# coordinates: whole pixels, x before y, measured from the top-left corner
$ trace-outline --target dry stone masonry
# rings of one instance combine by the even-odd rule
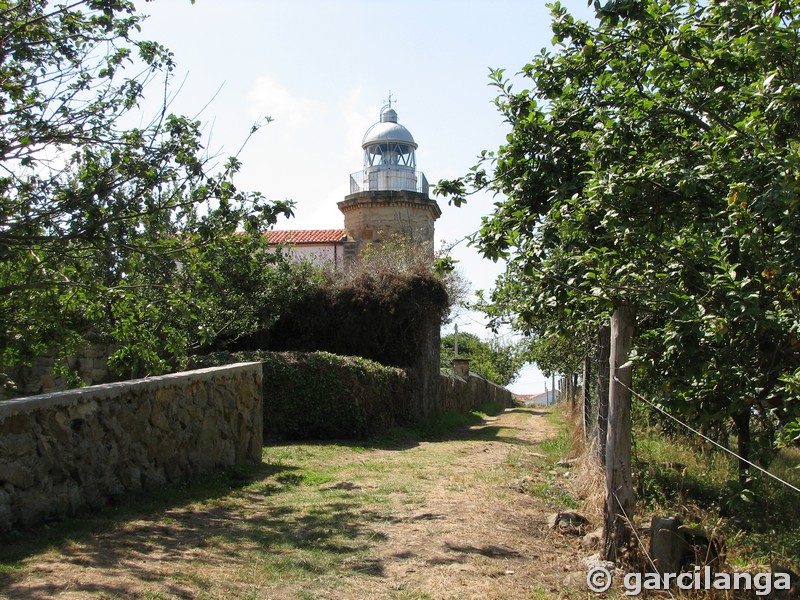
[[[17,387],[17,394],[22,395],[47,394],[63,390],[69,387],[66,377],[55,373],[56,361],[52,356],[41,356],[34,359],[31,365],[4,368]],[[85,385],[94,385],[112,382],[120,379],[107,365],[109,356],[115,352],[118,347],[112,344],[92,343],[72,356],[67,357],[65,366],[75,372]],[[0,390],[0,401],[9,395]]]
[[[98,508],[111,498],[191,477],[222,466],[260,462],[263,433],[262,367],[260,363],[241,363],[126,382],[114,383],[0,402],[0,533],[18,527],[29,527],[88,508]]]
[[[456,371],[452,376],[441,376],[441,398],[437,412],[467,412],[487,403],[497,404],[509,408],[514,405],[512,393],[506,388],[499,386],[476,374],[469,371],[467,362],[466,373]]]

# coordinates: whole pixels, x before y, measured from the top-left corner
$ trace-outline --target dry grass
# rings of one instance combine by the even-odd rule
[[[736,481],[736,464],[729,456],[717,451],[703,451],[687,437],[667,436],[654,428],[634,425],[634,454],[632,467],[637,499],[634,521],[638,529],[646,528],[653,516],[678,516],[687,524],[704,529],[710,537],[724,541],[726,553],[725,568],[729,570],[766,571],[778,564],[800,571],[800,504],[794,491],[756,472],[749,490],[739,488]],[[602,525],[606,493],[604,472],[594,442],[586,442],[580,410],[572,410],[568,401],[562,408],[568,455],[574,457],[569,490],[581,503],[581,510],[593,524]],[[796,485],[800,485],[800,448],[787,448],[780,452],[769,466],[770,472]],[[645,534],[630,565],[649,569],[646,556],[649,539]]]
[[[575,494],[583,501],[582,510],[589,520],[599,526],[603,522],[606,490],[604,469],[598,457],[596,448],[592,445],[577,458],[574,469]]]
[[[587,439],[579,401],[574,403],[567,401],[562,406],[564,426],[568,432],[569,448],[568,457],[574,461],[572,468],[572,476],[569,480],[569,488],[572,494],[581,501],[581,512],[596,526],[601,526],[603,522],[605,499],[605,477],[603,467],[600,462],[595,438]]]

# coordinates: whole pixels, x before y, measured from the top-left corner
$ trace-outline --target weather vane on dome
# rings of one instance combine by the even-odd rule
[[[391,108],[394,101],[395,103],[396,101],[397,100],[393,98],[393,94],[391,90],[389,90],[388,100],[385,101],[387,105]]]

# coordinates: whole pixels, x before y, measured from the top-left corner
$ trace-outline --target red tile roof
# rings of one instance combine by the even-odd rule
[[[303,244],[330,243],[342,241],[347,235],[346,230],[340,229],[335,229],[331,230],[280,230],[270,231],[266,233],[269,243],[274,244]]]

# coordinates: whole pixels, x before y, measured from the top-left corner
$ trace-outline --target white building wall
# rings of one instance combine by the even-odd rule
[[[301,245],[286,245],[282,247],[282,251],[298,261],[307,260],[316,265],[321,266],[326,266],[333,265],[337,267],[342,266],[342,254],[343,250],[341,246],[333,245],[329,244],[325,245],[319,245],[303,244]]]

